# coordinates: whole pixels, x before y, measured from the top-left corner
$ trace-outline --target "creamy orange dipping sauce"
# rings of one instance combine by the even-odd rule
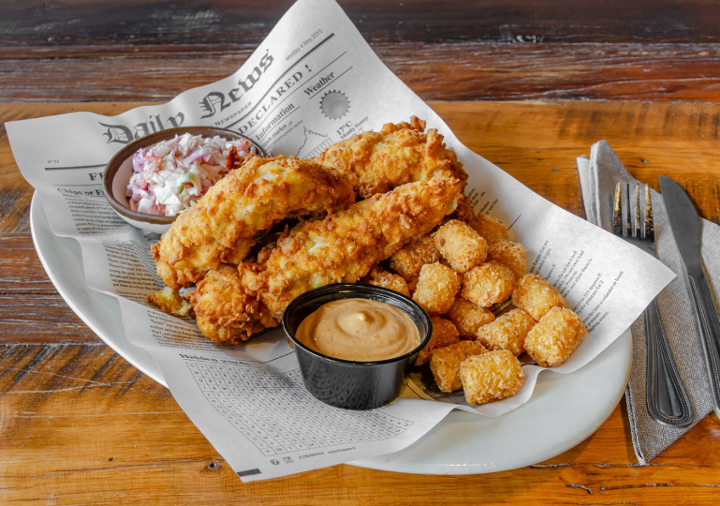
[[[296,339],[309,348],[327,356],[353,361],[368,362],[385,360],[403,355],[415,349],[421,342],[417,327],[406,313],[387,303],[366,299],[344,299],[326,303],[302,321],[296,333]]]

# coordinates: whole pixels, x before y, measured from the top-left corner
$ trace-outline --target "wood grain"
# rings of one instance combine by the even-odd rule
[[[720,435],[716,420],[708,418],[648,467],[634,467],[623,414],[619,407],[595,434],[568,452],[547,462],[513,471],[477,476],[424,476],[387,473],[344,465],[266,482],[243,485],[181,411],[167,390],[140,374],[103,345],[74,346],[0,346],[0,383],[2,414],[2,436],[0,440],[0,501],[4,504],[84,505],[89,504],[255,504],[276,505],[299,504],[336,505],[367,504],[548,504],[576,505],[599,504],[677,504],[679,496],[694,504],[712,504],[720,484]]]
[[[424,100],[507,100],[548,99],[716,101],[720,100],[720,11],[708,0],[648,0],[624,1],[556,0],[550,3],[533,0],[487,0],[482,2],[414,0],[406,2],[388,2],[381,0],[340,0],[340,4],[383,61]],[[83,0],[0,2],[0,102],[167,100],[187,88],[216,81],[235,72],[292,4],[291,0],[244,1],[212,0],[177,2],[162,0],[110,0],[102,2]]]
[[[146,377],[106,346],[62,303],[35,256],[27,226],[31,189],[21,178],[11,155],[4,130],[0,130],[0,195],[13,188],[17,196],[4,200],[0,220],[0,387],[0,503],[65,505],[114,504],[154,505],[203,504],[325,505],[470,504],[636,504],[640,505],[715,504],[720,490],[720,422],[712,414],[646,467],[636,466],[625,413],[621,404],[595,434],[571,450],[546,462],[513,471],[474,476],[428,476],[387,473],[344,465],[265,482],[244,485],[186,417],[167,390]],[[704,216],[720,222],[717,152],[720,104],[599,102],[431,102],[463,142],[548,199],[583,216],[574,159],[602,137],[609,141],[634,176],[655,186],[658,174],[672,174],[688,191]],[[112,115],[138,104],[56,103],[0,105],[0,122],[82,109]]]
[[[623,42],[640,41],[687,43],[720,41],[720,12],[708,0],[644,0],[626,1],[556,0],[552,2],[539,2],[535,0],[486,0],[482,2],[421,0],[390,2],[382,0],[338,0],[342,8],[370,42],[477,41]],[[224,44],[241,40],[258,44],[295,0],[212,0],[177,2],[162,0],[108,0],[101,2],[86,0],[26,0],[22,2],[4,2],[0,7],[0,17],[3,21],[0,44],[18,46],[41,45],[87,45],[105,42],[141,44],[167,43],[194,46],[202,39],[203,43]]]
[[[442,43],[418,42],[410,44],[373,43],[372,47],[385,64],[424,100],[509,100],[552,99],[698,101],[720,101],[720,44],[625,43],[621,44],[584,43]],[[214,82],[234,73],[255,49],[254,44],[235,47],[206,45],[187,48],[180,46],[118,45],[32,47],[23,50],[0,48],[0,101],[9,102],[168,100],[186,89]]]

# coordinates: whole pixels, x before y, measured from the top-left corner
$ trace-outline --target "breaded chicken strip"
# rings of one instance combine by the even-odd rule
[[[243,286],[241,275],[234,266],[222,265],[216,269],[209,271],[202,281],[198,282],[197,289],[188,294],[188,298],[193,305],[196,320],[199,330],[207,337],[217,344],[237,344],[252,334],[276,325],[274,319],[262,314],[260,301]]]
[[[170,288],[177,289],[199,281],[208,270],[216,268],[223,263],[241,263],[254,243],[253,236],[285,218],[345,208],[355,200],[352,187],[347,177],[309,161],[282,157],[266,158],[250,155],[238,169],[232,171],[209,190],[194,206],[178,216],[171,228],[152,249],[157,265],[157,273]]]
[[[379,132],[368,131],[333,145],[312,160],[333,168],[351,178],[356,189],[361,197],[366,198],[378,193],[384,193],[395,187],[411,182],[426,181],[434,177],[452,177],[460,180],[463,188],[468,177],[453,151],[446,149],[442,136],[434,129],[429,129],[425,134],[425,122],[413,116],[410,123],[385,124]]]
[[[415,237],[424,235],[441,222],[443,218],[454,210],[456,198],[461,188],[460,180],[435,178],[425,183],[413,183],[401,186],[390,192],[374,196],[322,220],[304,223],[293,229],[287,237],[280,239],[264,265],[267,276],[267,291],[263,296],[264,303],[279,320],[286,305],[294,298],[308,290],[333,283],[355,283],[368,274],[372,265],[389,257]]]
[[[461,185],[457,179],[436,179],[427,182],[404,185],[390,192],[361,201],[343,211],[328,215],[325,219],[300,224],[278,240],[276,246],[259,255],[259,264],[242,263],[235,274],[224,268],[221,273],[211,271],[188,297],[195,309],[198,326],[205,336],[217,343],[240,343],[261,329],[278,326],[284,310],[291,300],[308,290],[334,283],[355,283],[368,274],[373,265],[387,258],[400,249],[414,237],[425,235],[454,209]]]

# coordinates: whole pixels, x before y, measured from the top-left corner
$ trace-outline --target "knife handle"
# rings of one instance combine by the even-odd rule
[[[669,426],[682,427],[690,425],[695,420],[695,413],[675,363],[665,331],[656,299],[654,299],[645,311],[646,341],[647,346],[646,363],[646,401],[648,413],[653,420]]]
[[[689,280],[695,309],[696,318],[700,332],[711,388],[716,409],[720,407],[720,323],[711,290],[702,271],[698,275],[689,276]]]

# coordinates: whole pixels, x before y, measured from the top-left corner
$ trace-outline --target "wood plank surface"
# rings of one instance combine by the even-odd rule
[[[381,43],[371,44],[384,63],[424,100],[516,100],[551,99],[701,101],[720,101],[720,44],[617,43],[419,42],[408,44]],[[168,100],[186,89],[214,82],[234,73],[255,49],[256,45],[228,46],[203,45],[187,48],[182,46],[117,44],[113,45],[32,47],[28,48],[0,48],[0,102],[101,101]]]
[[[719,101],[720,95],[720,9],[707,0],[609,0],[601,3],[589,0],[492,0],[469,2],[465,0],[388,2],[383,0],[339,0],[341,6],[386,64],[425,100],[506,100],[547,99]],[[215,0],[172,2],[164,0],[108,0],[101,2],[82,0],[28,0],[21,2],[0,2],[0,102],[167,100],[186,88],[216,81],[236,71],[294,1],[290,0],[243,1]]]
[[[637,467],[622,403],[596,433],[576,447],[546,462],[513,471],[474,476],[429,476],[388,473],[343,465],[280,479],[244,485],[186,417],[168,391],[131,366],[92,334],[62,301],[47,278],[33,250],[28,227],[29,202],[32,190],[18,174],[4,128],[0,128],[0,189],[2,214],[0,218],[0,389],[0,504],[62,505],[119,504],[147,505],[210,504],[319,505],[396,504],[637,504],[641,505],[716,504],[720,491],[720,421],[712,414],[646,467]],[[596,102],[435,102],[431,104],[467,146],[495,163],[541,195],[581,216],[583,212],[574,160],[602,137],[611,143],[634,176],[656,187],[658,175],[670,174],[686,188],[704,216],[720,222],[720,192],[718,160],[720,104]],[[78,110],[115,114],[138,104],[80,103],[1,105],[0,122]]]
[[[601,2],[586,0],[555,0],[551,3],[532,0],[486,0],[482,1],[446,0],[440,4],[435,0],[389,1],[383,0],[337,0],[369,42],[478,41],[511,42],[541,40],[553,42],[617,42],[648,41],[677,43],[720,42],[720,14],[714,2],[707,0],[608,0]],[[0,44],[17,46],[90,45],[100,42],[144,44],[167,43],[194,46],[200,42],[222,44],[244,41],[255,44],[259,43],[295,0],[213,0],[174,2],[162,0],[107,0],[100,2],[89,0],[25,0],[21,2],[2,2],[3,30],[0,34]]]

